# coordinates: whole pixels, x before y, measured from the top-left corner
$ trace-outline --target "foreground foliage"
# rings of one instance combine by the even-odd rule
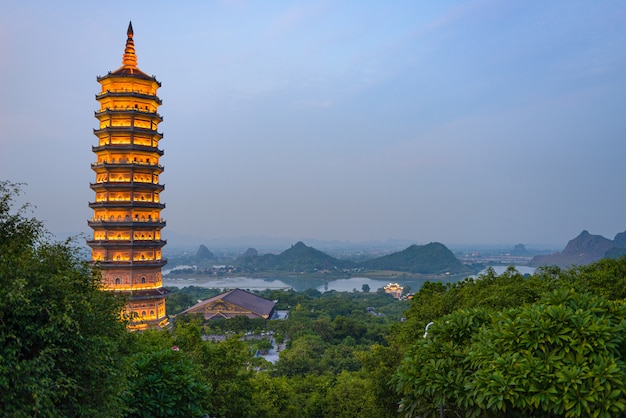
[[[418,292],[407,314],[407,322],[391,333],[406,355],[393,379],[401,401],[401,414],[406,417],[438,417],[443,406],[445,416],[508,417],[542,416],[555,417],[611,417],[625,415],[626,368],[623,363],[626,352],[626,307],[623,302],[626,277],[626,258],[616,260],[606,259],[594,264],[565,270],[554,267],[541,268],[534,276],[524,277],[511,268],[499,277],[491,271],[475,280],[470,279],[451,285],[428,284]],[[425,334],[425,326],[430,320],[434,322]]]
[[[121,408],[120,393],[125,381],[124,366],[125,341],[128,337],[119,315],[123,303],[111,293],[101,292],[98,278],[82,260],[72,242],[58,243],[50,242],[40,221],[26,216],[27,206],[13,211],[14,198],[20,193],[20,185],[0,181],[0,394],[0,408],[5,416],[19,417],[42,416],[116,416]]]
[[[625,416],[626,368],[623,360],[626,353],[626,258],[602,260],[594,264],[565,270],[554,267],[541,268],[533,276],[523,276],[512,268],[497,276],[492,269],[477,278],[450,284],[426,283],[409,303],[378,292],[264,291],[259,296],[278,301],[277,309],[288,309],[291,315],[287,321],[265,321],[240,318],[203,324],[197,320],[177,318],[172,330],[127,333],[120,313],[124,302],[112,293],[101,291],[98,276],[82,259],[72,241],[57,243],[49,239],[40,221],[26,216],[27,207],[12,210],[21,186],[0,181],[0,410],[3,416],[20,417],[40,416],[165,417],[354,417],[439,417],[441,406],[446,417],[602,417]],[[200,297],[201,289],[180,289],[170,303],[180,311]],[[255,354],[279,348],[279,358],[274,364]],[[216,334],[223,340],[214,343],[205,336]],[[250,339],[248,333],[258,333],[262,339]]]
[[[573,417],[586,416],[609,417],[622,413],[626,406],[623,396],[626,387],[624,357],[626,346],[626,306],[619,302],[612,302],[600,297],[577,294],[573,291],[561,290],[547,295],[535,304],[498,311],[484,309],[460,310],[445,316],[429,328],[428,336],[418,341],[409,351],[395,378],[399,392],[403,395],[401,410],[408,416],[438,416],[439,405],[444,404],[446,410],[462,416],[558,416]]]

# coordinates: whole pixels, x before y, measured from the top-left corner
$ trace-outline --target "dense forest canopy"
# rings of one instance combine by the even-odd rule
[[[27,216],[28,207],[13,208],[20,185],[0,181],[0,391],[0,409],[5,416],[200,417],[440,417],[515,417],[538,416],[561,417],[609,417],[625,415],[626,367],[623,359],[626,352],[626,258],[604,259],[589,265],[564,269],[551,266],[539,268],[535,274],[524,276],[512,268],[499,275],[492,271],[454,283],[428,282],[409,300],[399,301],[381,291],[334,292],[269,290],[257,293],[290,312],[287,320],[271,321],[240,318],[205,322],[196,317],[174,317],[172,329],[127,333],[120,313],[124,302],[113,293],[102,291],[96,271],[82,259],[73,241],[53,242],[39,220]],[[168,310],[179,311],[219,290],[175,289]],[[262,353],[279,351],[276,361],[267,361]]]

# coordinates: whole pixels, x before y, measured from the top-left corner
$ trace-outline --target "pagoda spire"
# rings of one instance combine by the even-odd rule
[[[134,35],[132,25],[132,21],[130,21],[127,32],[127,39],[124,53],[122,63],[123,68],[137,68],[137,60],[134,43],[133,36]]]

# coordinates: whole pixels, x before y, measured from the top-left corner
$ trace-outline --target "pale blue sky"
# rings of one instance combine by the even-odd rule
[[[95,144],[97,76],[120,67],[129,19],[133,22],[139,67],[164,83],[160,91],[165,172],[162,176],[167,232],[211,238],[251,236],[354,241],[405,239],[419,244],[518,243],[563,246],[584,229],[611,239],[626,228],[626,163],[626,2],[619,1],[239,1],[2,1],[0,11],[0,179],[29,183],[24,194],[53,233],[88,231],[89,201],[94,200],[91,146]]]

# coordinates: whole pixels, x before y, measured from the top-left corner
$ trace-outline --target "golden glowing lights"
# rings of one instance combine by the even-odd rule
[[[138,322],[132,324],[131,329],[142,329],[152,325],[166,326],[168,322],[165,310],[165,297],[167,290],[162,288],[161,268],[167,262],[162,257],[161,249],[165,243],[161,238],[161,229],[166,225],[160,214],[164,206],[160,201],[160,192],[165,188],[159,182],[159,175],[165,170],[158,162],[163,153],[158,147],[163,135],[156,130],[163,119],[157,112],[161,102],[156,93],[161,84],[153,77],[138,69],[132,25],[129,25],[126,44],[121,67],[98,79],[102,90],[95,96],[100,108],[94,113],[99,127],[93,131],[99,144],[93,148],[97,161],[90,166],[95,173],[95,183],[90,184],[95,193],[95,201],[89,205],[93,208],[93,216],[89,223],[93,231],[93,239],[88,242],[92,249],[92,259],[101,269],[104,288],[111,291],[129,292],[131,301],[127,307],[127,314]]]

